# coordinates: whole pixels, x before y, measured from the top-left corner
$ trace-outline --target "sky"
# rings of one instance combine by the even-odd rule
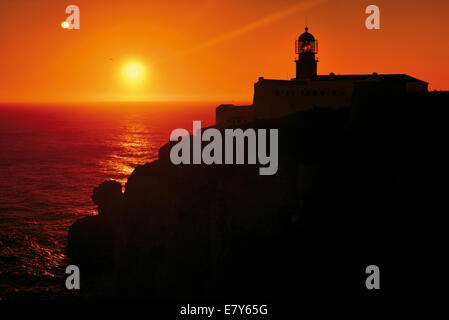
[[[277,79],[289,79],[295,76],[294,40],[304,31],[305,23],[319,42],[318,74],[405,73],[430,83],[430,90],[449,90],[449,20],[446,15],[449,10],[449,0],[412,1],[408,0],[200,0],[128,0],[124,1],[100,0],[1,0],[0,6],[0,102],[161,101],[219,101],[225,103],[252,101],[254,84],[260,76]],[[80,30],[63,29],[60,24],[68,17],[65,10],[68,5],[77,5],[80,10]],[[365,7],[375,3],[380,9],[380,30],[368,30],[365,26]],[[131,63],[137,64],[143,74],[139,81],[132,82],[123,70]]]

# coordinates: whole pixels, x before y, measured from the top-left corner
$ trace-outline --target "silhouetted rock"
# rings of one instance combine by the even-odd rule
[[[112,263],[114,239],[114,228],[108,221],[98,216],[90,216],[79,219],[70,227],[68,237],[68,252],[71,257],[81,263],[98,268],[110,267]]]
[[[94,188],[92,198],[93,202],[98,206],[98,214],[101,216],[113,217],[119,213],[121,208],[123,199],[122,186],[119,182],[112,180],[108,180],[110,181],[105,181],[98,186],[99,187]]]
[[[98,205],[98,215],[85,217],[77,221],[70,227],[68,235],[68,252],[70,256],[86,265],[101,268],[107,267],[110,268],[113,264],[113,258],[116,238],[116,232],[123,209],[123,196],[121,183],[111,180],[102,183],[94,189],[92,197],[93,202]]]
[[[448,96],[430,93],[406,94],[391,98],[380,93],[370,101],[356,100],[352,110],[315,109],[291,115],[276,121],[257,122],[247,126],[257,128],[279,128],[279,170],[275,176],[260,176],[256,165],[172,165],[168,157],[170,143],[161,148],[159,160],[136,168],[129,178],[122,197],[121,186],[114,182],[105,182],[95,189],[92,199],[99,207],[100,215],[81,219],[69,229],[69,253],[74,260],[109,260],[114,268],[113,281],[118,297],[261,298],[335,297],[376,294],[413,294],[415,283],[408,282],[414,275],[408,263],[413,260],[414,268],[423,268],[432,247],[422,245],[425,237],[415,238],[435,214],[442,214],[448,210],[448,159],[449,138],[446,122]],[[383,271],[384,290],[374,293],[365,289],[365,267],[375,263]]]

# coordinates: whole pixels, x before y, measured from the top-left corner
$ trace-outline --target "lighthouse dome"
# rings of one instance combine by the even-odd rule
[[[305,31],[305,32],[299,36],[298,41],[301,42],[305,43],[307,42],[311,42],[315,41],[315,40],[314,36],[310,33],[309,34],[308,29],[306,26]]]

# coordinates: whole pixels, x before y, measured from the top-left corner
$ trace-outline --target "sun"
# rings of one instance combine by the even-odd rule
[[[146,77],[146,70],[145,66],[141,63],[136,61],[129,61],[124,64],[122,68],[122,76],[125,82],[133,85],[141,83]]]

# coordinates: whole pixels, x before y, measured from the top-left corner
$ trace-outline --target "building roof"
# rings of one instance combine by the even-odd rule
[[[315,80],[323,80],[327,81],[332,80],[360,81],[380,80],[381,81],[398,81],[415,82],[428,83],[421,80],[413,77],[406,74],[379,74],[373,73],[375,74],[349,75],[332,75],[334,74],[326,75],[317,75]]]
[[[259,78],[259,81],[268,82],[274,84],[293,84],[306,83],[312,81],[372,81],[387,81],[385,82],[394,81],[417,82],[424,83],[428,83],[421,80],[405,74],[379,74],[373,73],[375,74],[346,75],[336,75],[332,74],[328,75],[318,75],[310,79],[303,80],[295,79],[287,80],[265,79],[263,77]]]
[[[251,105],[237,106],[233,104],[221,104],[215,109],[232,109],[239,108],[241,110],[248,109],[248,110],[253,108],[253,106]]]

